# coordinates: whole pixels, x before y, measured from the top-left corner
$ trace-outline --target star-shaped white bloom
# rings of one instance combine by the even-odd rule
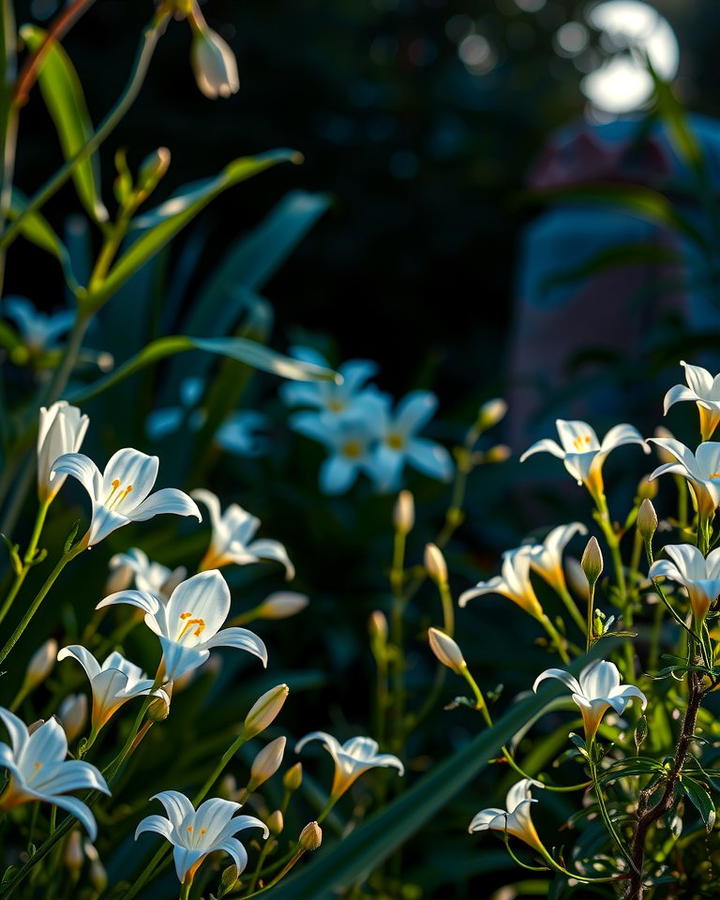
[[[210,546],[200,565],[201,570],[216,568],[231,564],[242,565],[267,560],[275,561],[285,566],[287,580],[294,578],[295,570],[284,546],[279,541],[268,539],[253,539],[261,524],[261,520],[252,515],[237,504],[230,504],[223,514],[218,496],[208,490],[199,489],[192,492],[192,496],[204,504],[209,511],[212,529]]]
[[[359,396],[365,391],[367,381],[378,372],[377,364],[371,361],[359,359],[345,362],[337,370],[342,379],[341,383],[327,382],[285,383],[280,390],[283,401],[289,406],[298,407],[311,407],[325,413],[330,417],[340,416],[351,410]],[[291,356],[302,361],[327,368],[329,363],[321,354],[309,347],[297,346],[291,349]]]
[[[213,852],[224,851],[231,857],[239,875],[245,869],[248,859],[245,849],[235,836],[239,831],[249,828],[260,828],[265,839],[270,834],[267,826],[257,818],[248,815],[234,816],[235,812],[241,808],[239,803],[217,798],[206,800],[196,810],[189,799],[180,792],[170,790],[161,792],[150,798],[159,800],[165,809],[168,818],[156,814],[145,817],[138,825],[135,834],[135,840],[144,832],[155,832],[167,839],[173,846],[173,855],[177,877],[181,883],[191,882],[206,856]]]
[[[720,442],[702,442],[694,453],[678,440],[671,438],[651,438],[648,439],[673,457],[678,461],[665,463],[657,468],[648,476],[649,481],[663,474],[678,474],[687,480],[697,507],[702,515],[711,516],[720,504]]]
[[[330,734],[320,731],[313,731],[296,743],[295,752],[299,753],[307,743],[315,740],[320,741],[325,749],[329,752],[335,763],[335,770],[331,796],[337,798],[349,788],[360,775],[374,767],[395,767],[402,776],[404,773],[404,765],[395,755],[378,753],[379,747],[378,743],[369,737],[356,736],[342,744]]]
[[[0,796],[0,809],[9,809],[28,802],[43,801],[64,809],[79,820],[93,841],[97,832],[95,820],[88,806],[77,798],[66,796],[67,792],[82,789],[93,789],[109,795],[110,791],[101,773],[91,764],[78,760],[66,760],[68,746],[65,732],[55,718],[48,720],[31,734],[23,722],[8,710],[0,707],[0,717],[10,736],[11,746],[0,742],[0,767],[8,770],[10,778],[6,788]]]
[[[187,572],[186,567],[178,567],[173,570],[157,562],[153,561],[139,548],[131,548],[124,553],[115,554],[110,560],[109,566],[113,573],[109,579],[114,582],[119,582],[118,589],[123,589],[129,585],[133,578],[137,589],[154,595],[165,602],[178,584],[185,579]]]
[[[4,303],[4,315],[13,320],[19,330],[25,344],[36,352],[53,349],[57,345],[58,339],[72,327],[75,319],[75,313],[71,310],[62,311],[48,315],[36,309],[32,303],[25,298],[17,296],[7,298]]]
[[[54,462],[63,454],[79,451],[85,436],[89,423],[88,415],[81,415],[80,410],[64,401],[59,401],[46,408],[40,408],[37,444],[38,476],[38,493],[41,501],[52,501],[65,481],[65,476],[54,473]]]
[[[211,648],[230,647],[243,650],[256,656],[267,666],[267,650],[262,640],[251,631],[238,627],[221,628],[229,613],[231,602],[230,591],[219,570],[211,570],[194,575],[175,588],[165,605],[152,594],[136,590],[121,591],[107,597],[97,605],[97,609],[124,603],[140,609],[145,613],[145,623],[160,638],[166,679],[173,680],[198,667],[208,659]]]
[[[711,373],[704,368],[681,361],[680,364],[685,370],[686,385],[678,384],[669,389],[664,398],[664,414],[666,415],[671,406],[681,401],[695,401],[699,413],[702,441],[708,441],[714,432],[720,420],[720,374],[713,377]]]
[[[639,432],[632,425],[622,424],[612,427],[601,442],[593,428],[585,422],[557,419],[556,423],[560,444],[551,439],[540,439],[520,456],[520,462],[524,461],[530,456],[539,452],[548,452],[562,460],[568,472],[577,480],[578,484],[585,484],[593,497],[599,497],[604,491],[602,468],[606,458],[614,449],[627,444],[639,444],[647,454],[649,449]]]
[[[498,594],[506,597],[537,619],[543,618],[543,611],[530,579],[531,558],[532,548],[526,545],[504,552],[501,575],[484,582],[480,582],[474,587],[462,593],[458,602],[462,608],[473,598],[487,594]]]
[[[196,517],[200,522],[202,518],[195,502],[181,490],[174,488],[165,488],[150,494],[157,478],[159,463],[158,456],[149,456],[129,447],[116,452],[108,462],[103,474],[89,457],[79,453],[68,453],[61,456],[54,463],[54,473],[70,475],[79,481],[88,493],[92,502],[92,519],[86,538],[89,546],[93,546],[117,529],[131,522],[145,521],[159,514],[171,514]]]
[[[550,668],[540,674],[533,685],[533,691],[537,691],[538,686],[543,680],[552,678],[562,681],[572,692],[572,699],[581,711],[587,740],[591,740],[595,735],[605,713],[611,708],[620,716],[632,699],[640,700],[643,711],[647,705],[647,698],[635,685],[620,684],[620,674],[615,664],[609,661],[599,660],[591,663],[581,670],[578,678],[562,669]]]
[[[656,560],[649,569],[649,578],[665,577],[680,584],[686,588],[694,616],[697,621],[702,622],[706,617],[710,607],[720,594],[720,548],[714,550],[705,558],[696,546],[688,544],[681,545],[667,545],[663,548],[671,560]]]
[[[148,695],[151,691],[153,683],[140,668],[127,660],[117,651],[112,652],[101,665],[89,650],[80,645],[71,645],[61,649],[57,656],[58,661],[69,658],[75,659],[83,668],[89,680],[93,698],[92,721],[93,732],[98,732],[124,703],[136,697]],[[169,700],[165,692],[159,689],[153,695]]]
[[[563,564],[563,553],[567,545],[576,534],[587,534],[587,529],[580,521],[554,528],[549,532],[541,544],[530,544],[529,554],[531,568],[535,571],[555,590],[562,591],[566,586]]]
[[[523,841],[534,849],[545,850],[538,835],[531,817],[531,804],[539,802],[531,796],[531,787],[543,787],[539,783],[526,779],[522,779],[510,788],[506,797],[506,809],[494,808],[488,808],[480,811],[473,818],[468,829],[469,833],[491,830],[509,834]]]

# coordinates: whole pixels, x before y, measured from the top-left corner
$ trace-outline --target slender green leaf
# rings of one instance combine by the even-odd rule
[[[76,290],[79,286],[73,274],[69,252],[46,218],[38,211],[25,216],[20,227],[21,232],[25,238],[57,258],[61,265],[68,285],[72,290]],[[18,189],[13,188],[10,208],[8,212],[8,217],[11,221],[17,218],[25,209],[27,205],[27,199]]]
[[[217,176],[187,186],[163,203],[155,210],[139,218],[134,224],[144,230],[117,261],[99,287],[86,297],[85,303],[92,308],[98,308],[124,284],[136,271],[170,241],[210,203],[214,198],[227,189],[281,162],[300,162],[303,158],[295,151],[282,149],[236,160],[231,163]]]
[[[338,377],[332,370],[293,359],[252,341],[241,338],[197,338],[186,336],[169,336],[155,340],[112,372],[91,385],[71,393],[67,398],[73,402],[82,402],[104,391],[145,367],[175,354],[190,350],[199,350],[228,357],[256,368],[291,380],[310,381],[333,381]]]
[[[61,45],[53,41],[52,45],[43,58],[39,71],[39,85],[50,114],[55,124],[65,159],[71,159],[87,144],[94,132],[79,77],[70,59]],[[93,154],[76,165],[73,176],[78,194],[89,215],[97,222],[107,221],[108,213],[101,199],[99,161],[97,154]],[[31,51],[36,50],[45,39],[45,31],[33,25],[27,24],[19,32]]]
[[[681,782],[682,789],[699,812],[705,826],[708,831],[712,830],[716,817],[715,807],[708,791],[700,783],[689,777],[683,776]]]

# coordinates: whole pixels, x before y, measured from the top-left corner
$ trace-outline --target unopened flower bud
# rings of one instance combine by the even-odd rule
[[[151,193],[168,170],[171,157],[169,149],[165,147],[161,147],[146,157],[139,168],[137,185],[138,190],[145,194]]]
[[[581,567],[591,587],[596,583],[602,572],[604,564],[601,550],[596,538],[593,536],[589,539],[581,559]]]
[[[281,810],[275,810],[268,818],[266,823],[270,831],[274,835],[278,835],[283,831],[284,825],[284,818]]]
[[[274,775],[282,763],[287,739],[282,735],[269,743],[256,755],[251,767],[251,777],[247,789],[252,792]]]
[[[307,607],[310,599],[305,595],[300,593],[287,591],[281,591],[270,594],[257,610],[258,618],[274,620],[287,618],[295,615]]]
[[[299,761],[291,767],[283,776],[283,786],[285,790],[294,792],[298,790],[302,783],[302,765]]]
[[[459,647],[455,641],[448,635],[439,629],[432,627],[428,631],[428,638],[431,650],[441,663],[459,674],[466,668],[466,663]]]
[[[486,463],[500,463],[506,461],[511,456],[512,452],[510,447],[504,444],[500,444],[492,447],[486,451],[484,458]]]
[[[646,499],[653,500],[657,495],[659,489],[658,480],[650,480],[646,477],[639,482],[637,490],[637,496],[642,499]]]
[[[38,648],[31,658],[26,671],[24,687],[26,691],[32,690],[44,681],[51,671],[57,659],[58,647],[57,641],[53,639],[49,639]]]
[[[289,693],[289,687],[285,684],[281,684],[268,691],[259,698],[248,713],[244,722],[244,731],[247,737],[255,736],[265,730],[274,720],[279,713]]]
[[[643,501],[639,509],[637,519],[637,529],[643,540],[647,542],[651,540],[657,529],[658,525],[658,517],[651,500],[646,498]]]
[[[424,559],[424,564],[429,576],[439,585],[447,584],[448,578],[447,566],[442,552],[434,543],[428,543],[425,548]]]
[[[239,91],[239,79],[236,58],[230,46],[214,30],[206,27],[194,30],[191,51],[191,61],[198,87],[205,96],[211,99],[221,97],[226,98]]]
[[[108,880],[106,870],[99,859],[96,859],[91,862],[89,872],[89,879],[91,884],[100,895],[103,892],[107,886]]]
[[[219,897],[225,897],[226,895],[236,893],[240,887],[238,868],[234,865],[230,865],[224,869],[220,881]]]
[[[63,863],[70,873],[73,880],[77,880],[81,868],[84,862],[84,854],[82,844],[82,838],[79,831],[76,829],[71,832],[66,841],[63,856]]]
[[[373,641],[377,641],[384,644],[387,640],[388,634],[388,624],[387,619],[383,612],[379,610],[375,610],[371,614],[368,621],[368,628],[370,636]]]
[[[395,503],[393,519],[395,530],[403,535],[408,535],[414,526],[415,518],[414,499],[412,493],[408,490],[401,490]]]
[[[300,848],[305,851],[315,851],[322,845],[322,830],[317,821],[312,821],[305,826],[300,834],[298,843]]]
[[[237,782],[235,777],[230,774],[226,774],[221,780],[218,787],[218,795],[223,799],[230,800],[234,800],[237,789]]]
[[[169,716],[171,703],[171,699],[174,686],[172,682],[167,682],[154,698],[149,705],[147,712],[147,716],[149,720],[156,723],[164,721]]]
[[[508,407],[507,402],[500,398],[495,398],[483,404],[480,408],[478,416],[478,428],[482,431],[489,429],[499,422],[505,417]]]
[[[84,730],[87,721],[88,711],[88,706],[87,697],[83,694],[70,695],[64,699],[58,710],[58,717],[65,731],[68,743],[74,742]]]

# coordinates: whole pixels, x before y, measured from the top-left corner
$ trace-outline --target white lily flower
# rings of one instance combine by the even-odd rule
[[[95,609],[125,604],[141,609],[145,614],[145,623],[159,638],[162,647],[165,676],[168,680],[174,680],[198,667],[208,659],[211,649],[219,647],[231,647],[244,650],[256,656],[267,666],[267,650],[261,639],[251,631],[238,627],[221,628],[229,613],[231,602],[230,591],[220,572],[215,569],[194,575],[175,588],[166,605],[159,601],[153,594],[136,590],[121,591],[104,598]]]
[[[379,426],[379,441],[374,453],[373,477],[379,488],[385,492],[399,490],[402,473],[405,463],[433,478],[443,481],[450,480],[454,468],[451,456],[445,448],[437,443],[417,436],[432,417],[437,407],[437,398],[432,392],[418,390],[410,393],[398,403],[396,411],[392,414],[387,403],[383,406]]]
[[[294,578],[295,570],[284,546],[279,541],[268,539],[253,539],[261,524],[261,520],[252,515],[237,504],[230,504],[223,514],[219,498],[213,493],[203,488],[192,491],[192,496],[204,504],[209,511],[212,529],[212,533],[210,545],[199,567],[201,571],[232,564],[243,565],[264,560],[275,561],[284,566],[287,580]]]
[[[127,552],[116,554],[110,559],[109,566],[124,582],[119,589],[123,589],[129,585],[133,577],[137,589],[154,595],[165,603],[176,586],[186,578],[187,570],[184,566],[178,567],[173,570],[159,563],[150,560],[146,554],[138,548],[130,548]],[[111,581],[115,575],[110,575]]]
[[[697,622],[702,622],[706,617],[710,607],[720,594],[720,548],[714,550],[705,558],[696,546],[688,544],[681,545],[667,545],[663,548],[671,560],[656,560],[649,569],[649,578],[665,577],[682,585],[687,591],[693,614]]]
[[[678,440],[671,438],[650,438],[649,440],[675,458],[676,462],[667,462],[655,469],[647,478],[652,480],[663,474],[676,474],[685,478],[688,482],[699,513],[711,517],[720,504],[720,442],[702,442],[694,453]]]
[[[75,311],[68,310],[50,314],[46,314],[36,309],[30,301],[23,297],[16,296],[7,298],[4,303],[4,315],[13,320],[19,331],[25,344],[32,350],[36,352],[53,349],[57,345],[58,339],[72,327],[75,319]]]
[[[665,416],[673,404],[684,401],[695,401],[699,413],[702,441],[708,441],[711,437],[720,421],[720,374],[713,377],[709,371],[704,368],[681,361],[680,364],[685,370],[686,385],[678,384],[669,389],[665,396],[663,405]]]
[[[361,775],[373,767],[395,767],[400,775],[404,775],[404,767],[399,758],[391,754],[378,754],[379,744],[371,738],[359,736],[352,738],[342,744],[330,734],[320,731],[313,731],[296,743],[295,752],[299,753],[307,743],[315,740],[320,741],[333,758],[335,765],[335,770],[331,794],[334,799],[341,796],[354,782]]]
[[[205,96],[211,99],[227,98],[239,91],[239,80],[236,56],[227,43],[215,30],[205,27],[193,29],[193,36],[191,48],[191,62],[198,87]]]
[[[463,592],[459,598],[459,604],[462,608],[473,598],[487,594],[499,594],[508,598],[536,619],[541,619],[544,615],[543,610],[530,579],[531,557],[531,547],[526,545],[503,553],[501,576],[496,576],[485,582],[480,582],[473,588]]]
[[[89,423],[88,415],[82,415],[79,409],[70,405],[65,401],[59,401],[46,408],[40,408],[37,443],[38,479],[38,495],[41,502],[52,502],[65,481],[66,476],[54,474],[54,463],[61,455],[79,451],[84,439]]]
[[[526,779],[522,779],[510,788],[506,797],[506,809],[494,808],[487,808],[479,812],[473,817],[468,829],[469,833],[491,830],[509,834],[523,841],[535,850],[546,851],[538,835],[531,817],[531,804],[539,802],[531,796],[531,787],[542,787],[540,783]]]
[[[554,528],[549,532],[541,544],[531,545],[529,555],[531,568],[535,571],[555,590],[561,593],[566,589],[566,583],[563,565],[563,553],[567,545],[576,534],[587,535],[587,528],[580,521]]]
[[[338,367],[338,372],[342,379],[341,383],[327,382],[288,382],[281,387],[280,393],[285,405],[299,407],[311,407],[328,414],[329,417],[337,417],[352,410],[357,400],[367,392],[366,382],[378,372],[377,364],[368,360],[359,359],[347,361]],[[297,346],[291,349],[291,355],[298,360],[327,368],[330,364],[321,354],[309,347]]]
[[[92,718],[92,732],[98,733],[124,703],[136,697],[149,695],[153,686],[153,679],[149,679],[140,668],[127,660],[117,651],[112,652],[101,665],[91,652],[81,645],[71,645],[61,649],[57,656],[59,662],[68,658],[75,659],[83,668],[89,680],[93,699]],[[152,694],[170,702],[165,690],[157,689]]]
[[[177,488],[165,488],[150,494],[157,478],[159,463],[158,457],[150,456],[131,448],[125,448],[116,452],[108,462],[102,475],[91,458],[79,453],[66,453],[56,460],[53,469],[54,473],[70,475],[77,479],[89,494],[92,502],[92,515],[90,527],[85,538],[89,547],[93,546],[117,529],[131,522],[145,521],[159,514],[171,514],[185,516],[193,516],[202,522],[202,518],[196,503],[186,494]]]
[[[582,669],[577,678],[563,669],[551,668],[541,673],[535,681],[533,688],[535,692],[542,681],[551,678],[560,680],[572,691],[572,699],[581,711],[587,741],[591,741],[594,737],[605,713],[611,708],[620,716],[632,699],[639,699],[644,711],[647,705],[647,698],[635,685],[620,684],[620,674],[615,664],[609,661],[599,660],[591,663]]]
[[[65,733],[61,725],[53,718],[44,723],[31,734],[23,722],[8,710],[0,707],[0,717],[10,736],[11,746],[0,742],[0,767],[8,770],[10,779],[0,798],[0,809],[9,809],[28,802],[44,801],[64,809],[80,821],[88,833],[91,840],[95,839],[97,831],[94,817],[86,804],[74,797],[65,796],[67,792],[82,789],[93,789],[109,795],[110,791],[101,773],[91,764],[78,760],[66,760],[68,745]]]
[[[222,850],[231,857],[239,875],[245,869],[248,859],[246,850],[235,836],[239,831],[249,828],[261,828],[265,839],[270,834],[267,826],[257,818],[247,815],[233,816],[241,808],[239,803],[218,798],[206,800],[196,810],[189,799],[179,791],[162,791],[149,799],[161,801],[168,818],[155,814],[143,818],[136,828],[135,840],[144,832],[155,832],[167,839],[173,846],[173,856],[178,880],[185,884],[192,882],[197,871],[208,854]]]
[[[639,432],[632,426],[623,423],[610,429],[601,442],[593,428],[585,422],[576,420],[570,421],[558,419],[556,423],[560,444],[550,439],[540,439],[520,456],[520,462],[524,461],[530,456],[539,452],[548,452],[563,460],[566,470],[577,480],[578,484],[584,484],[594,498],[600,497],[604,492],[602,468],[608,454],[619,447],[628,444],[640,444],[646,453],[650,451]]]

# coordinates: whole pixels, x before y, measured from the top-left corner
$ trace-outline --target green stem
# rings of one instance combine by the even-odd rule
[[[564,604],[573,620],[582,633],[586,633],[587,629],[586,624],[581,613],[567,587],[563,582],[557,586],[557,591]]]
[[[189,900],[192,885],[192,881],[188,881],[182,883],[179,896],[179,900]]]
[[[0,623],[4,620],[20,590],[29,570],[33,564],[35,555],[49,507],[52,501],[47,499],[40,504],[32,535],[23,559],[22,569],[17,573],[13,584],[0,610]]]
[[[564,663],[569,663],[570,659],[565,645],[565,641],[547,615],[543,614],[538,620],[545,630],[551,639],[561,658]]]

